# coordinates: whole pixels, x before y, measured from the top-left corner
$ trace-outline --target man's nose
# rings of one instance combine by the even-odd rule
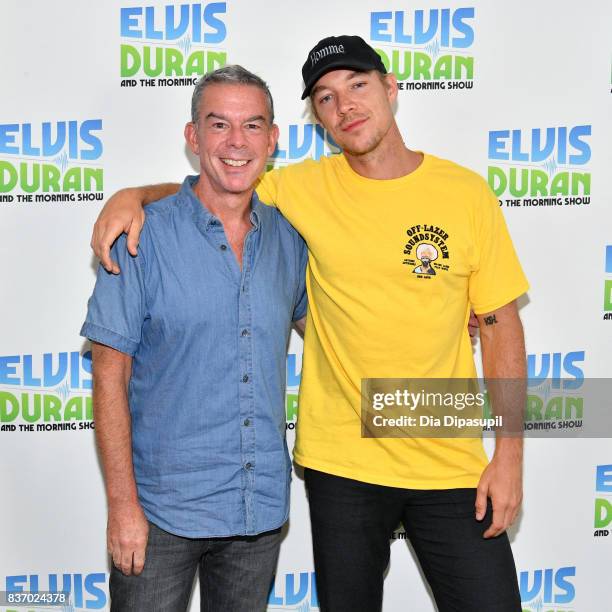
[[[228,144],[236,148],[243,148],[246,144],[246,136],[241,126],[231,126],[228,132]]]
[[[355,104],[352,96],[348,93],[338,94],[338,100],[337,109],[339,114],[344,115],[348,114],[355,108]]]

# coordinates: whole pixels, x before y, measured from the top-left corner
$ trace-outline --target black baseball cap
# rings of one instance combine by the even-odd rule
[[[302,68],[302,74],[305,86],[301,99],[308,97],[313,86],[326,73],[336,69],[352,69],[365,71],[376,70],[386,75],[386,69],[378,53],[359,36],[340,35],[324,38],[309,52],[308,57]]]

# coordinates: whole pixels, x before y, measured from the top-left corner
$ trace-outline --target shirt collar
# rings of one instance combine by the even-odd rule
[[[221,225],[220,220],[212,214],[196,195],[193,188],[199,179],[199,175],[191,175],[186,177],[181,187],[179,194],[179,201],[190,207],[193,212],[193,216],[195,223],[205,231],[207,231],[212,227]],[[263,206],[254,190],[251,200],[250,220],[256,230],[260,228]]]

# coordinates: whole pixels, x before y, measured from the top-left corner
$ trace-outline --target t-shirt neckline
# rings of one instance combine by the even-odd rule
[[[405,187],[426,172],[432,160],[431,156],[421,151],[414,151],[423,155],[421,164],[411,172],[403,176],[392,179],[377,179],[365,177],[356,172],[350,165],[344,154],[338,154],[341,170],[353,180],[368,188],[376,190],[392,190]]]

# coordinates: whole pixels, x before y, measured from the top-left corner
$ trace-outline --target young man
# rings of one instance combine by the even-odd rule
[[[389,536],[402,521],[432,589],[439,611],[520,611],[520,602],[514,562],[505,530],[517,516],[522,496],[522,439],[498,437],[494,456],[488,464],[480,439],[361,438],[361,381],[368,378],[475,378],[476,372],[466,326],[471,306],[480,320],[484,374],[488,378],[525,378],[525,355],[522,329],[515,302],[528,288],[494,195],[481,177],[452,163],[406,148],[392,113],[398,89],[394,75],[388,74],[376,52],[357,36],[324,38],[311,50],[302,70],[305,86],[302,98],[309,97],[316,117],[344,151],[341,155],[305,162],[266,174],[256,189],[262,201],[273,203],[308,242],[309,254],[307,281],[309,299],[295,460],[304,467],[310,505],[317,585],[322,611],[378,611],[382,606],[383,576],[389,557]],[[148,195],[140,190],[110,203],[98,221],[92,242],[107,269],[112,266],[107,249],[119,232],[131,230],[127,242],[134,251],[142,215],[139,202]]]
[[[113,611],[182,612],[187,608],[195,573],[199,569],[202,611],[252,612],[265,610],[280,545],[280,528],[288,518],[291,464],[285,440],[284,396],[286,352],[292,322],[303,319],[306,309],[304,278],[307,250],[301,238],[275,209],[261,205],[252,189],[279,137],[270,93],[264,81],[239,66],[229,66],[201,78],[193,92],[192,121],[184,128],[187,144],[200,161],[200,177],[186,177],[179,193],[150,205],[137,257],[129,257],[122,238],[113,251],[123,267],[119,277],[100,270],[82,333],[93,341],[95,427],[108,495],[108,547],[113,559],[110,588]]]

